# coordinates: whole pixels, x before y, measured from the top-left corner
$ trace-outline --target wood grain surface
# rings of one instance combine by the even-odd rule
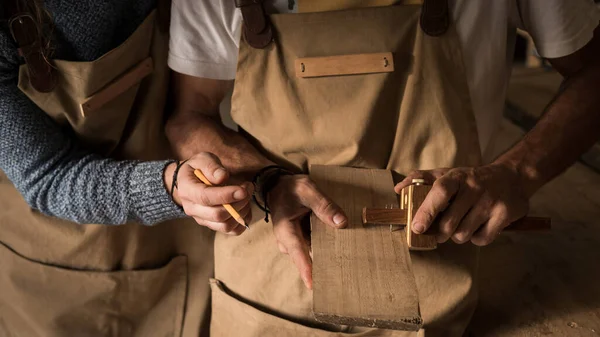
[[[328,166],[311,166],[310,175],[320,189],[342,208],[349,217],[349,225],[347,229],[336,230],[324,224],[315,216],[311,217],[313,264],[313,308],[316,319],[324,322],[402,330],[418,330],[422,323],[419,311],[417,291],[404,232],[398,231],[391,232],[387,226],[363,226],[362,221],[362,211],[364,207],[398,207],[398,198],[393,189],[393,180],[390,172],[385,170],[360,169]]]

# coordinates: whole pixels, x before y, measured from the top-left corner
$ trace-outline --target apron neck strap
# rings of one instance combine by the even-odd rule
[[[56,73],[44,53],[44,48],[39,26],[32,14],[25,10],[21,9],[16,0],[3,0],[3,4],[4,16],[8,18],[8,23],[11,34],[18,47],[19,55],[23,58],[28,69],[30,85],[39,92],[49,92],[53,90],[56,84]]]
[[[248,44],[253,47],[258,49],[262,49],[268,46],[273,39],[273,30],[267,14],[264,9],[263,0],[234,0],[236,7],[241,9],[243,20],[244,36]],[[424,0],[423,2],[420,20],[421,29],[428,35],[433,36],[441,36],[446,32],[450,24],[448,4],[448,0]]]
[[[441,36],[446,32],[450,24],[448,4],[448,0],[424,0],[422,7],[420,22],[421,29],[428,35],[433,36]]]

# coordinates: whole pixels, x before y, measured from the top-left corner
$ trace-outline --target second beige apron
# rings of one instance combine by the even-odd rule
[[[306,171],[311,164],[338,165],[372,168],[388,168],[404,175],[412,170],[480,164],[480,151],[459,42],[453,26],[440,37],[427,36],[418,26],[422,6],[411,5],[354,9],[331,12],[270,15],[276,40],[264,49],[251,48],[245,41],[241,42],[235,88],[232,100],[232,116],[254,143],[278,163]],[[391,331],[320,324],[311,317],[312,295],[304,286],[292,261],[278,251],[271,225],[258,220],[242,237],[217,236],[215,243],[215,279],[212,284],[213,298],[211,331],[214,336],[339,336],[355,333],[360,336],[417,336],[414,332]],[[424,322],[424,336],[462,336],[475,307],[478,251],[473,245],[456,245],[449,243],[434,251],[411,253]],[[310,78],[298,78],[295,62],[298,58],[379,53],[393,52],[394,72],[351,75],[332,75]]]
[[[54,337],[77,336],[108,336],[123,337],[174,336],[195,337],[208,335],[209,281],[213,271],[213,233],[189,219],[171,221],[150,227],[137,224],[114,226],[88,224],[82,225],[46,216],[30,208],[1,171],[0,174],[0,336]],[[164,134],[164,112],[169,74],[166,62],[168,49],[168,35],[157,27],[157,14],[153,12],[123,44],[93,62],[53,61],[59,79],[56,87],[51,93],[41,93],[32,88],[26,66],[21,67],[19,87],[33,102],[56,121],[76,134],[79,141],[111,157],[144,160],[156,160],[170,158],[169,144]],[[126,188],[125,186],[101,185],[96,188]]]

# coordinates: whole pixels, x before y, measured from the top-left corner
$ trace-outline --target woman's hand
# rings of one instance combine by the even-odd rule
[[[177,174],[177,186],[173,192],[174,202],[183,207],[186,214],[195,219],[198,224],[223,233],[233,235],[241,235],[246,228],[240,224],[224,209],[223,204],[231,204],[248,224],[252,219],[250,199],[253,192],[253,185],[248,182],[233,184],[229,176],[229,172],[224,168],[217,157],[210,153],[203,152],[192,157],[181,166]],[[164,174],[165,186],[170,194],[173,177],[177,164],[173,163],[166,167]],[[199,169],[214,186],[210,187],[201,182],[194,174],[194,169]],[[227,183],[232,185],[220,186]]]

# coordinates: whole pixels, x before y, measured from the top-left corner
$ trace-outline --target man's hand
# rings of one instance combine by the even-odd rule
[[[318,189],[314,183],[305,175],[295,175],[291,176],[282,176],[275,188],[269,192],[268,201],[274,226],[274,232],[280,251],[290,256],[298,269],[301,277],[307,288],[312,289],[312,267],[309,240],[304,237],[301,222],[311,211],[324,223],[335,228],[344,228],[347,224],[347,217],[341,209],[322,193]]]
[[[461,243],[470,240],[479,246],[492,242],[499,232],[511,222],[525,215],[528,209],[528,198],[542,186],[573,164],[577,158],[597,141],[600,124],[600,97],[598,90],[600,83],[600,26],[598,26],[591,41],[573,54],[549,60],[554,68],[565,77],[562,88],[551,102],[534,128],[520,141],[489,165],[477,168],[442,169],[412,173],[402,182],[396,186],[397,193],[415,178],[422,178],[435,184],[414,218],[415,229],[427,230],[434,219],[439,222],[440,230],[439,241],[443,242],[450,238]]]
[[[173,193],[174,201],[183,208],[187,215],[194,218],[198,224],[223,233],[233,235],[241,235],[246,228],[239,224],[225,209],[222,205],[227,203],[232,205],[248,224],[252,219],[250,199],[253,192],[253,185],[248,182],[237,185],[223,186],[217,186],[229,182],[229,174],[217,157],[209,153],[204,152],[194,156],[181,166],[177,179],[177,187]],[[166,168],[164,173],[165,185],[170,192],[172,180],[176,164],[171,164]],[[199,169],[214,186],[210,187],[202,183],[194,174],[194,169]]]
[[[487,245],[494,241],[497,235],[512,222],[526,215],[528,210],[528,197],[525,193],[521,176],[508,166],[500,164],[492,164],[486,166],[471,168],[439,169],[426,171],[414,171],[395,187],[395,191],[399,193],[401,189],[409,185],[413,179],[424,179],[429,183],[433,183],[432,188],[415,215],[413,222],[413,231],[418,234],[423,233],[428,230],[435,220],[438,227],[437,239],[440,244],[451,238],[455,242],[461,244],[470,241],[474,244],[480,246]]]

